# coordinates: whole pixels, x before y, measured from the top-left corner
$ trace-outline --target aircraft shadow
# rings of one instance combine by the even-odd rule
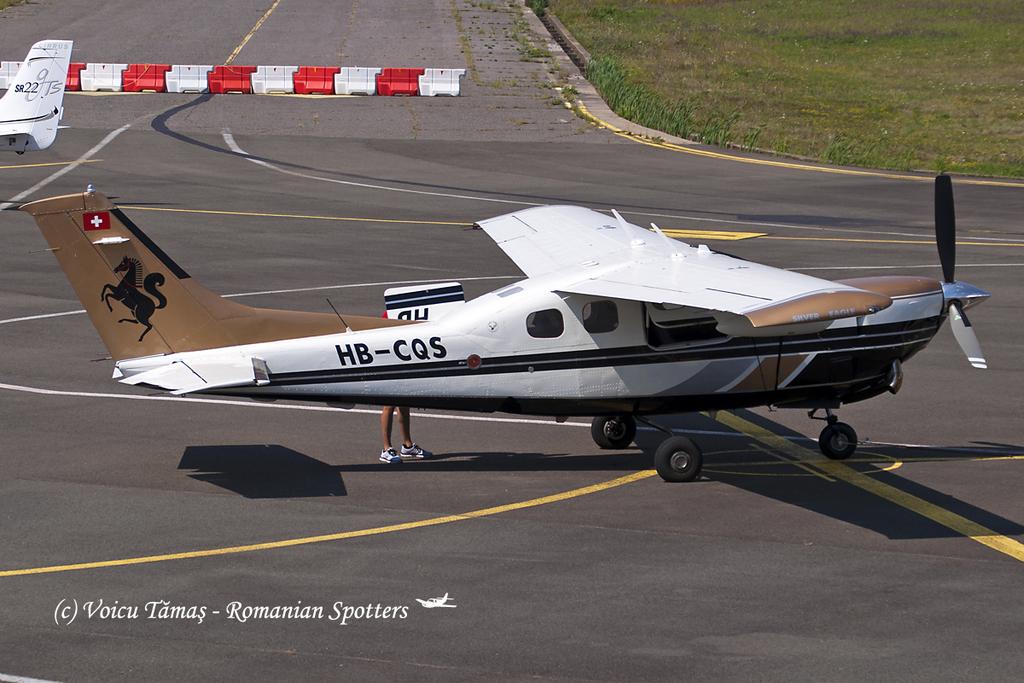
[[[631,472],[652,467],[653,452],[664,437],[660,432],[642,427],[637,433],[636,448],[618,451],[594,451],[580,454],[501,451],[447,452],[426,460],[389,465],[368,458],[366,462],[340,465],[329,464],[286,447],[266,444],[189,446],[183,454],[177,469],[190,471],[189,476],[252,499],[346,496],[344,473],[378,472],[384,474],[411,468],[423,472],[469,472],[564,471]],[[703,481],[716,481],[875,532],[891,539],[953,538],[960,535],[922,515],[843,480],[829,481],[801,468],[780,454],[773,455],[754,439],[701,414],[662,416],[657,422],[695,440],[706,453]],[[884,471],[896,462],[963,461],[1008,454],[1015,448],[1000,444],[967,452],[963,449],[921,448],[865,444],[845,466],[853,469],[852,478],[866,477],[952,512],[1002,535],[1024,535],[1024,526],[961,499],[912,480],[898,470]],[[816,444],[780,424],[748,411],[736,411],[739,416],[816,453]],[[701,482],[669,485],[683,495]],[[573,439],[583,445],[589,437],[581,434]]]
[[[736,436],[690,435],[706,452],[704,478],[720,482],[876,532],[892,539],[914,539],[955,537],[959,534],[919,514],[862,489],[846,481],[827,481],[780,459],[778,467],[759,464],[776,459],[751,437],[735,432]],[[901,474],[899,470],[883,471],[897,462],[960,461],[967,462],[988,455],[1007,455],[1005,446],[984,453],[934,448],[912,448],[865,443],[845,465],[870,478],[973,521],[999,534],[1008,535],[1024,535],[1024,526],[958,498],[917,482]],[[686,415],[662,419],[661,424],[683,431],[732,432],[725,425],[701,415]],[[738,410],[736,414],[782,437],[803,437],[787,427],[746,410]],[[655,431],[638,432],[637,445],[652,452],[663,437]],[[794,441],[810,451],[818,452],[816,443],[798,439]],[[727,452],[713,453],[720,449]]]
[[[281,445],[254,444],[250,445],[226,445],[190,446],[186,448],[178,465],[179,470],[192,470],[188,477],[218,486],[248,498],[287,498],[343,496],[347,495],[346,487],[336,467]]]

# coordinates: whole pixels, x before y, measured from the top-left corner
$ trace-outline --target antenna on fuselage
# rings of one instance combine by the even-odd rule
[[[325,297],[325,299],[329,305],[335,313],[345,328],[345,333],[352,332],[351,326],[349,326],[330,300],[329,298]]]

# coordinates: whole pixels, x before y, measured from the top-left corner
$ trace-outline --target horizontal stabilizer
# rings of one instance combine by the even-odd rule
[[[461,283],[455,282],[446,282],[426,285],[418,285],[389,288],[384,292],[386,314],[389,319],[410,320],[436,320],[446,315],[466,301]]]
[[[199,361],[193,360],[175,360],[167,364],[135,374],[120,381],[125,384],[155,386],[169,391],[173,394],[179,395],[206,390],[243,386],[256,386],[266,382],[266,363],[261,359],[232,354],[228,356],[214,357],[208,356]]]

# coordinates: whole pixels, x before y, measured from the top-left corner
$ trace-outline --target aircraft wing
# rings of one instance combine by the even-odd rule
[[[697,248],[586,208],[566,206],[547,206],[523,210],[477,223],[529,277],[549,277],[553,291],[691,307],[744,316],[752,328],[810,322],[869,314],[887,307],[892,301],[884,295],[719,254],[703,246]]]

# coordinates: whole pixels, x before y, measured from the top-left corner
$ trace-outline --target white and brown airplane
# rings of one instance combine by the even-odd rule
[[[466,302],[457,283],[386,294],[389,319],[346,314],[298,312],[252,308],[221,297],[200,286],[102,193],[88,192],[35,201],[20,208],[33,216],[115,361],[114,378],[126,384],[156,387],[176,394],[201,393],[342,403],[357,403],[556,416],[593,415],[592,438],[603,448],[624,448],[634,440],[637,419],[669,433],[655,453],[655,468],[669,482],[696,479],[702,467],[701,450],[687,438],[674,436],[649,418],[661,414],[770,405],[824,411],[827,423],[818,442],[827,457],[848,458],[858,445],[855,430],[837,420],[832,409],[901,388],[903,363],[927,345],[948,316],[956,338],[975,367],[987,366],[964,310],[990,294],[954,279],[955,241],[952,188],[949,176],[936,178],[936,236],[945,282],[919,277],[865,277],[834,282],[755,263],[672,240],[655,227],[653,232],[589,209],[570,206],[541,206],[485,220],[478,224],[524,272],[527,278]]]
[[[12,82],[0,101],[0,150],[10,150],[22,154],[26,151],[37,151],[47,149],[56,138],[63,111],[62,105],[73,42],[69,40],[44,40],[34,44],[21,64]]]

